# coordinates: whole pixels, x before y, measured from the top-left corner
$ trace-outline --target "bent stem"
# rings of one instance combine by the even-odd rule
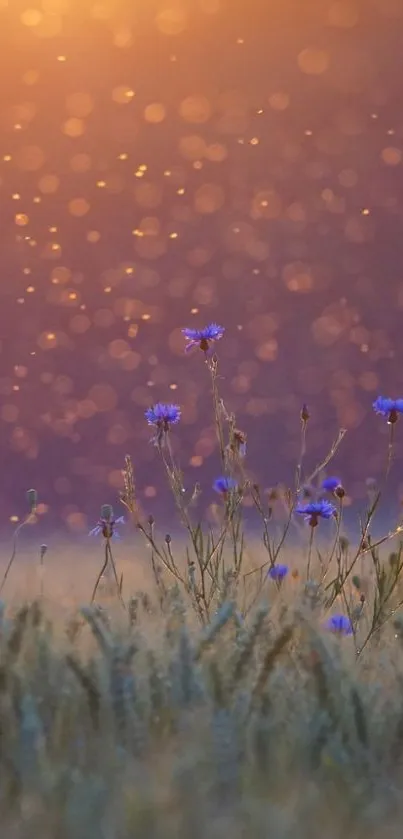
[[[105,556],[103,564],[96,580],[91,599],[91,604],[94,602],[100,582],[106,570],[108,563],[109,559],[108,544],[108,539],[105,542]]]
[[[15,529],[13,539],[13,548],[11,556],[8,564],[3,576],[2,581],[0,585],[0,594],[3,589],[16,556],[17,552],[17,548],[18,538],[20,533],[24,526],[30,523],[34,517],[34,513],[30,512],[24,521]]]

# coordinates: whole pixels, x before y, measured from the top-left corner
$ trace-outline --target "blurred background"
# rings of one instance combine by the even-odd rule
[[[174,443],[188,486],[199,480],[204,490],[200,507],[212,501],[211,483],[219,470],[207,374],[201,352],[184,356],[183,326],[201,327],[213,320],[227,327],[219,345],[222,397],[247,435],[250,475],[265,488],[292,479],[299,444],[301,404],[307,402],[310,410],[308,460],[312,468],[343,426],[349,430],[332,470],[341,476],[352,500],[364,499],[366,478],[380,475],[387,445],[387,427],[370,407],[377,394],[403,396],[403,236],[403,98],[403,0],[106,0],[0,0],[0,445],[1,449],[0,526],[7,527],[25,512],[25,490],[35,485],[48,526],[85,533],[104,502],[114,503],[122,484],[124,454],[132,454],[140,501],[147,512],[163,518],[171,513],[161,469],[143,413],[156,400],[180,403],[184,417],[174,433]],[[393,485],[398,506],[403,429],[398,427]]]

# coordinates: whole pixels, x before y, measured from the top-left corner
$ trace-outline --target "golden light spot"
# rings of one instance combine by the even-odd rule
[[[24,171],[36,171],[44,165],[45,159],[45,155],[43,151],[40,147],[32,145],[33,146],[25,146],[19,149],[16,154],[16,164]]]
[[[77,511],[72,511],[67,513],[65,517],[66,524],[71,530],[75,532],[80,532],[88,530],[88,521],[86,516],[84,513]]]
[[[0,413],[1,419],[8,423],[13,423],[17,421],[20,413],[19,408],[15,405],[7,403],[2,406]]]
[[[135,96],[135,91],[129,86],[125,85],[121,85],[114,88],[112,92],[112,98],[115,103],[120,104],[129,104]]]
[[[188,14],[184,7],[178,3],[172,8],[166,8],[160,11],[156,16],[155,20],[157,27],[161,33],[171,36],[177,35],[181,33],[186,29],[188,20]]]
[[[141,318],[143,321],[147,321],[150,320],[151,317],[150,314],[145,313],[145,314],[142,315]]]
[[[67,283],[71,280],[71,273],[70,269],[64,266],[58,266],[53,269],[51,273],[51,282],[55,285],[59,285],[57,284],[63,285]]]
[[[106,181],[102,180],[98,180],[96,183],[96,186],[99,188],[105,188],[106,186]]]
[[[118,398],[115,390],[111,385],[104,383],[106,384],[97,384],[92,386],[89,391],[88,398],[95,404],[97,411],[104,412],[114,410],[118,402]]]
[[[270,219],[280,217],[282,206],[281,198],[275,190],[266,190],[264,191],[259,191],[254,197],[252,201],[251,212],[251,217],[255,219],[264,218]]]
[[[128,27],[122,26],[115,30],[113,36],[113,44],[118,48],[127,48],[131,46],[133,41],[132,30]]]
[[[109,343],[108,350],[109,355],[113,358],[118,360],[123,358],[130,351],[130,347],[126,340],[120,339],[115,339]]]
[[[157,207],[162,202],[162,189],[159,184],[148,181],[146,182],[136,184],[134,191],[135,201],[141,206],[150,209]]]
[[[61,55],[57,56],[57,61],[60,63],[62,63],[66,62],[67,58],[65,55]]]
[[[270,362],[274,361],[277,357],[278,351],[278,343],[275,338],[271,338],[271,339],[257,346],[255,352],[256,356],[262,361],[266,362]]]
[[[15,193],[13,194],[12,195],[12,199],[15,200],[20,200],[21,196],[19,193]]]
[[[12,515],[9,517],[9,521],[12,523],[18,523],[19,521],[20,520],[18,515]]]
[[[290,102],[290,98],[288,93],[282,91],[278,91],[270,95],[268,100],[270,107],[274,110],[278,111],[282,111],[286,110],[289,106]]]
[[[39,72],[35,70],[28,70],[23,74],[22,79],[23,83],[27,85],[31,86],[37,83],[39,79]]]
[[[70,321],[69,326],[71,331],[76,334],[84,334],[90,328],[91,324],[89,317],[83,314],[76,314]]]
[[[180,138],[179,145],[179,149],[182,156],[189,160],[197,160],[201,157],[203,157],[206,151],[206,144],[204,138],[198,135],[189,135]]]
[[[40,348],[44,350],[54,349],[57,345],[57,338],[55,333],[51,332],[42,332],[38,337],[37,342]]]
[[[61,15],[55,14],[48,14],[50,15],[45,15],[35,28],[34,33],[37,37],[46,38],[52,38],[61,34],[63,22]]]
[[[172,232],[169,234],[169,238],[171,239],[175,239],[179,237],[177,236],[180,235],[176,232]]]
[[[93,322],[95,326],[102,328],[108,328],[114,324],[115,320],[115,316],[113,312],[106,308],[104,309],[100,309],[95,312],[93,318]]]
[[[371,371],[366,371],[359,376],[358,381],[359,386],[366,392],[376,391],[379,386],[379,376],[375,372]]]
[[[68,205],[69,212],[72,216],[80,218],[84,216],[89,212],[90,208],[90,204],[86,199],[82,198],[75,198],[70,201]]]
[[[12,156],[8,154],[7,154],[3,156],[3,161],[6,162],[10,162],[12,160]]]
[[[352,169],[343,169],[338,176],[338,180],[341,185],[346,188],[352,188],[357,185],[358,179],[358,175],[356,171]]]
[[[160,103],[153,103],[146,106],[144,110],[144,117],[147,123],[156,124],[162,123],[166,116],[166,110],[164,105]]]
[[[66,109],[71,116],[74,117],[83,118],[89,116],[92,112],[94,108],[94,101],[90,94],[85,92],[74,92],[76,93],[69,94],[66,99]]]
[[[91,168],[92,163],[91,158],[88,154],[84,153],[80,153],[73,156],[70,160],[70,167],[72,171],[79,173],[83,173],[89,171]]]
[[[205,183],[196,190],[194,198],[194,205],[196,212],[204,214],[209,214],[217,212],[223,205],[225,200],[225,194],[223,189],[219,185],[211,183]]]
[[[402,159],[402,154],[401,150],[395,147],[387,147],[382,150],[381,155],[382,160],[386,165],[395,166],[400,164]]]
[[[327,52],[314,47],[310,47],[301,51],[298,56],[298,65],[301,71],[310,75],[319,75],[323,73],[328,69],[330,61],[329,56]]]
[[[187,122],[195,124],[202,124],[208,121],[212,114],[212,107],[207,97],[200,95],[201,96],[194,95],[186,98],[180,103],[179,112],[182,119]]]
[[[99,231],[94,230],[87,232],[86,238],[88,242],[92,243],[96,243],[100,241],[101,237],[101,235]]]
[[[203,464],[204,460],[202,456],[200,455],[195,455],[191,457],[189,461],[189,465],[195,468],[201,467]]]
[[[118,160],[119,160],[123,161],[128,159],[128,154],[126,153],[122,153],[118,155]]]
[[[26,288],[26,292],[29,293],[34,293],[35,291],[35,287],[31,285]]]
[[[204,154],[207,159],[213,162],[219,163],[224,161],[228,155],[228,151],[226,147],[222,144],[218,143],[214,143],[207,146],[204,150]],[[199,158],[202,155],[198,155]]]
[[[254,137],[250,140],[250,144],[254,146],[259,144],[260,141],[258,137]]]
[[[80,137],[84,134],[85,130],[85,125],[82,119],[71,117],[63,123],[63,133],[68,136],[72,138],[76,138]]]
[[[282,273],[284,282],[289,291],[300,293],[308,293],[313,290],[314,284],[313,276],[309,266],[301,262],[293,262],[285,266]]]
[[[25,214],[17,214],[15,217],[15,223],[19,226],[26,226],[29,222],[29,217]]]
[[[328,14],[328,21],[333,26],[343,28],[352,28],[357,24],[359,17],[358,10],[353,2],[349,0],[338,0],[331,5]]]
[[[28,27],[34,27],[38,26],[41,21],[42,21],[43,15],[41,11],[37,9],[27,9],[21,13],[20,18],[21,22]]]

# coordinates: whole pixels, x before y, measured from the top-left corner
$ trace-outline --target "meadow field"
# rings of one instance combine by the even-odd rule
[[[41,545],[35,543],[37,492],[27,490],[27,519],[19,524],[11,553],[2,555],[0,625],[0,834],[8,839],[130,839],[134,837],[213,839],[221,837],[302,837],[400,837],[402,813],[403,696],[403,546],[400,521],[381,538],[372,536],[373,523],[385,495],[403,400],[379,397],[372,406],[388,428],[384,475],[368,487],[367,507],[358,518],[356,532],[347,534],[342,519],[347,496],[341,479],[331,474],[331,463],[344,436],[343,429],[313,471],[305,471],[309,409],[301,407],[301,448],[292,488],[279,485],[264,493],[248,477],[246,436],[226,408],[218,389],[218,359],[210,350],[225,331],[214,323],[204,330],[184,332],[206,366],[217,438],[218,476],[212,487],[217,500],[207,521],[197,521],[198,485],[188,490],[170,443],[181,417],[180,406],[157,403],[145,412],[159,460],[177,507],[180,537],[162,533],[152,517],[145,518],[137,502],[135,471],[129,454],[122,466],[122,491],[114,506],[103,504],[99,519],[82,545]],[[244,528],[245,503],[254,507],[260,523],[252,534]]]

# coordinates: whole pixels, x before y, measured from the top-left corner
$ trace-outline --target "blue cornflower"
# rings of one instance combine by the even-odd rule
[[[319,501],[297,506],[295,511],[297,514],[304,515],[306,520],[308,521],[311,527],[316,527],[318,523],[318,518],[331,519],[336,513],[336,509],[333,504],[326,500],[319,500]]]
[[[288,575],[289,569],[287,565],[281,564],[276,564],[269,569],[268,575],[271,579],[281,581]]]
[[[180,421],[181,415],[181,410],[178,405],[161,403],[157,403],[145,411],[145,416],[149,425],[152,425],[164,431],[168,431],[171,424],[176,424]]]
[[[327,491],[334,492],[338,487],[342,485],[342,483],[340,479],[336,477],[329,477],[325,479],[324,479],[322,483],[322,488]]]
[[[340,614],[332,615],[325,623],[325,628],[335,633],[343,635],[349,635],[353,634],[353,629],[352,624],[350,619],[344,615]]]
[[[223,476],[216,479],[213,484],[213,488],[216,492],[224,495],[237,488],[237,483],[234,479],[230,477]]]
[[[337,477],[332,476],[323,480],[322,485],[322,489],[331,492],[340,499],[343,499],[345,495],[345,491],[342,485],[341,480]]]
[[[203,351],[206,353],[209,349],[210,343],[219,340],[224,336],[225,328],[215,323],[212,323],[203,329],[199,329],[186,328],[182,329],[182,333],[187,341],[186,351],[188,351],[194,347],[198,346]]]
[[[90,536],[97,536],[102,534],[104,538],[119,538],[119,534],[115,529],[116,525],[124,524],[125,521],[124,516],[118,517],[116,520],[114,517],[108,518],[101,516],[98,521],[97,524],[89,533]]]
[[[378,397],[373,404],[373,408],[375,412],[387,418],[389,424],[393,424],[397,422],[399,414],[403,413],[403,398],[393,399],[388,397],[378,396]]]

